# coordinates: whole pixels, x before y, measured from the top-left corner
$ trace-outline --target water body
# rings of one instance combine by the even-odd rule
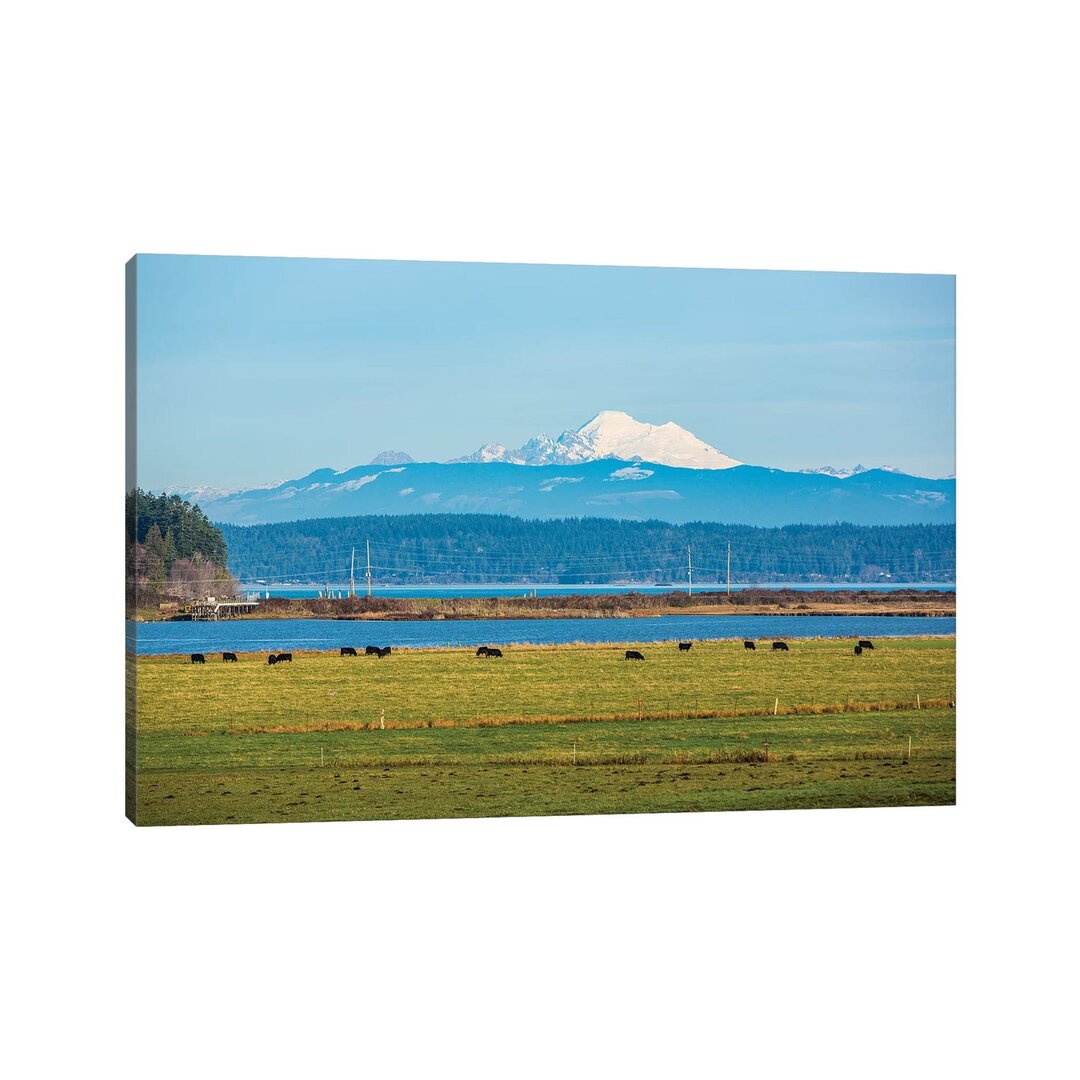
[[[586,586],[558,585],[543,586],[462,585],[452,586],[373,586],[372,594],[376,596],[410,598],[432,597],[451,598],[467,598],[483,596],[560,596],[640,593],[654,595],[672,592],[685,592],[685,586],[661,585],[590,585]],[[757,585],[731,585],[731,591],[754,589],[817,591],[863,590],[890,591],[906,590],[955,592],[955,583],[930,584],[766,583]],[[242,589],[261,598],[267,596],[300,599],[317,598],[324,589],[304,585],[244,583]],[[696,592],[725,591],[725,583],[701,583],[695,585]],[[335,595],[347,596],[347,586],[331,585],[330,592]],[[357,594],[364,595],[367,586],[357,585]]]
[[[798,616],[701,616],[688,615],[632,618],[369,621],[298,619],[128,624],[129,637],[134,628],[139,655],[187,654],[192,653],[334,650],[347,645],[363,649],[368,643],[413,648],[586,642],[637,643],[678,640],[838,637],[851,639],[955,634],[955,617],[851,616],[818,615]]]

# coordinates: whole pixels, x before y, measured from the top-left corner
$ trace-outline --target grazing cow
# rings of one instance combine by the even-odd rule
[[[268,657],[268,664],[273,665],[278,662],[278,658],[276,654],[270,654]]]
[[[493,657],[496,658],[502,658],[503,655],[500,649],[496,647],[487,647],[486,654],[489,658]]]
[[[625,660],[644,660],[644,656],[641,652],[633,650],[627,650],[625,653]]]
[[[229,652],[222,652],[222,658],[223,662],[238,662],[238,659],[235,653]]]
[[[342,657],[347,656],[357,656],[356,648],[351,647],[340,647],[340,654]]]
[[[692,642],[678,642],[678,651],[689,651],[692,646]]]
[[[391,654],[391,646],[387,646],[377,650],[377,654],[380,659]]]
[[[859,640],[858,646],[864,649],[874,650],[874,646],[872,642],[868,640]]]
[[[291,653],[279,653],[277,656],[277,663],[286,662],[291,662],[293,658]]]
[[[786,642],[778,641],[774,641],[772,644],[772,649],[775,651],[788,651],[788,646]]]
[[[194,653],[190,655],[190,659],[192,664],[201,663],[205,663],[205,655],[198,653]]]
[[[862,644],[854,646],[854,656],[861,656],[863,652],[863,647]]]
[[[475,655],[478,657],[487,656],[489,652],[489,648],[486,646],[480,646],[477,650]]]
[[[365,650],[365,655],[369,656],[374,655],[380,655],[380,647],[373,645],[368,645]]]
[[[756,650],[756,645],[754,641],[749,640],[745,640],[743,643],[745,650]]]

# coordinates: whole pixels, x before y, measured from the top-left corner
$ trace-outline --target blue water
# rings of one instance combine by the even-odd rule
[[[438,620],[398,621],[352,621],[309,619],[253,620],[128,624],[129,639],[134,628],[138,654],[153,655],[230,651],[243,652],[334,650],[347,645],[363,649],[368,643],[410,648],[586,642],[639,643],[663,641],[732,638],[766,639],[827,637],[864,638],[955,634],[955,617],[849,616],[821,615],[797,616],[739,616],[679,615],[639,618]]]
[[[406,598],[427,597],[459,598],[483,596],[555,596],[621,594],[636,592],[648,594],[660,594],[673,591],[685,593],[685,585],[587,585],[512,586],[479,584],[452,586],[373,586],[371,595]],[[902,590],[955,592],[955,583],[927,584],[802,583],[731,584],[731,591],[750,589],[781,589],[835,591],[865,589],[891,591]],[[325,590],[307,585],[245,583],[241,589],[262,598],[266,596],[307,599],[317,597]],[[725,591],[725,583],[700,583],[695,586],[696,591]],[[336,584],[330,587],[331,595],[347,595],[347,586]],[[357,593],[363,595],[367,587],[358,586]]]

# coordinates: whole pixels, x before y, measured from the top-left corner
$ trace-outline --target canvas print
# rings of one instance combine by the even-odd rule
[[[137,825],[158,825],[942,805],[955,802],[955,290],[952,276],[592,266],[140,255],[127,264],[127,814]]]

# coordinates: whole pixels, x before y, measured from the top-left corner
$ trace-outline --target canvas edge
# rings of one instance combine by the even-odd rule
[[[138,825],[137,789],[137,665],[136,661],[137,629],[136,614],[137,598],[130,587],[134,580],[134,568],[131,564],[125,529],[125,734],[124,742],[125,800],[125,815],[133,824]],[[137,256],[133,256],[125,265],[125,497],[137,487]]]

